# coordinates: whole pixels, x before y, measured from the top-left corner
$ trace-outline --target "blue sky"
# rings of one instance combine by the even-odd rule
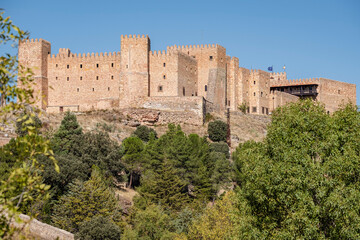
[[[120,34],[148,34],[151,40],[152,50],[164,50],[168,45],[219,44],[225,47],[228,55],[238,57],[241,67],[266,70],[268,66],[274,66],[274,71],[282,71],[282,67],[285,63],[289,79],[321,77],[357,84],[357,103],[360,104],[360,0],[354,0],[284,0],[280,0],[196,1],[152,1],[148,1],[72,0],[1,0],[0,7],[5,9],[5,15],[11,17],[15,24],[31,33],[31,38],[42,38],[52,43],[52,53],[57,53],[59,48],[69,48],[75,53],[120,51]]]

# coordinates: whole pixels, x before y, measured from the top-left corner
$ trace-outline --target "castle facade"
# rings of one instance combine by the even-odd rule
[[[212,111],[222,112],[229,108],[234,112],[241,107],[252,114],[270,114],[274,109],[287,103],[296,101],[300,98],[310,98],[324,103],[328,113],[335,111],[342,102],[349,102],[356,103],[356,85],[323,78],[288,80],[285,72],[279,73],[271,73],[260,70],[250,70],[239,66],[239,58],[227,56],[225,48],[219,45],[170,46],[164,51],[152,51],[149,36],[126,35],[121,37],[121,52],[106,53],[76,54],[65,48],[60,49],[58,54],[51,54],[51,43],[42,39],[33,39],[20,42],[18,52],[19,64],[33,69],[36,85],[34,89],[38,97],[37,106],[49,112],[61,112],[66,110],[77,111],[84,111],[106,109],[137,108],[144,108],[175,111],[191,111],[200,116]]]

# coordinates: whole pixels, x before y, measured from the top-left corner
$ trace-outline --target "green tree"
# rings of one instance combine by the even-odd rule
[[[29,114],[24,113],[20,115],[19,119],[16,123],[16,132],[19,136],[23,136],[29,132],[27,130],[30,126],[30,128],[34,128],[34,131],[38,134],[41,127],[42,127],[42,123],[38,116],[37,115],[33,115],[31,120],[29,121],[30,116],[29,115]]]
[[[129,227],[125,229],[124,236],[125,239],[134,240],[140,239],[141,240],[159,240],[174,239],[175,235],[172,231],[174,230],[170,222],[171,220],[170,216],[159,206],[155,205],[150,205],[144,210],[138,210],[136,213],[134,218],[132,222],[133,227],[129,226]]]
[[[121,232],[122,232],[120,227],[107,218],[102,216],[97,216],[88,221],[82,222],[79,226],[79,232],[75,234],[75,239],[90,240],[119,240],[121,237]]]
[[[141,197],[145,199],[147,203],[159,204],[165,208],[165,209],[178,210],[188,202],[189,202],[189,197],[187,192],[186,183],[185,181],[180,179],[175,169],[171,165],[169,161],[165,161],[160,168],[155,171],[149,171],[141,177],[142,182],[141,186],[137,189]]]
[[[315,239],[358,239],[360,235],[360,208],[358,203],[360,199],[359,191],[360,187],[359,148],[360,114],[354,106],[348,105],[337,111],[332,116],[327,114],[323,106],[313,101],[308,100],[290,104],[273,112],[273,118],[266,138],[263,143],[248,142],[240,145],[233,155],[237,173],[237,181],[241,188],[241,196],[251,209],[251,217],[257,219],[252,226],[261,233],[262,238],[277,239],[302,238]]]
[[[75,181],[75,183],[70,186],[69,192],[61,197],[59,202],[55,207],[52,219],[54,225],[58,227],[74,233],[78,232],[80,224],[85,221],[90,221],[93,217],[102,216],[107,217],[117,224],[121,225],[121,212],[117,200],[113,191],[108,186],[106,181],[104,181],[102,174],[99,168],[94,166],[92,174],[90,179],[83,183],[79,181]]]
[[[67,111],[64,117],[58,130],[54,135],[53,140],[53,148],[55,153],[62,154],[66,154],[71,153],[77,156],[81,155],[80,154],[77,150],[79,149],[74,146],[79,146],[81,143],[81,138],[83,134],[82,129],[77,121],[77,119],[75,115],[69,111]]]
[[[143,154],[144,145],[140,138],[136,137],[129,137],[124,140],[122,146],[123,161],[130,174],[128,187],[134,187],[134,185],[133,181],[135,176],[138,177],[140,176],[143,168],[144,159]]]
[[[210,122],[208,126],[208,131],[209,137],[212,141],[216,142],[220,142],[221,141],[226,142],[227,135],[227,131],[228,127],[226,123],[220,120],[215,120],[217,121]]]
[[[28,133],[18,138],[14,144],[7,148],[1,148],[1,155],[11,155],[13,151],[18,154],[15,160],[11,163],[13,168],[9,170],[8,177],[1,181],[0,188],[0,238],[10,238],[16,229],[12,228],[9,224],[14,218],[18,220],[19,211],[28,209],[28,206],[35,200],[43,199],[48,197],[47,191],[49,187],[43,184],[39,173],[41,169],[37,159],[41,155],[48,156],[55,164],[55,168],[58,170],[53,154],[49,146],[49,142],[37,133],[32,125],[36,109],[30,113],[18,119],[20,122],[27,118],[26,123],[21,130]],[[14,113],[25,111],[27,105],[34,103],[33,92],[32,87],[34,83],[31,70],[18,65],[17,58],[8,54],[3,54],[0,58],[0,108],[1,124],[8,124],[7,118]],[[0,45],[9,43],[14,47],[18,42],[23,40],[28,34],[18,28],[10,19],[10,17],[4,18],[3,16],[4,12],[0,12]],[[0,125],[0,129],[4,128]]]
[[[151,139],[150,138],[151,133],[154,134],[154,137],[157,138],[157,134],[155,130],[144,125],[141,125],[137,127],[133,134],[142,140],[142,141],[147,142]]]

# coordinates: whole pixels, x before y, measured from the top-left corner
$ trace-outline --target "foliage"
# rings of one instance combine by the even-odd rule
[[[55,153],[62,154],[68,154],[70,153],[76,155],[74,156],[79,156],[80,153],[76,150],[79,150],[73,146],[79,146],[81,142],[81,138],[83,134],[82,129],[77,121],[77,119],[75,115],[69,111],[67,111],[64,117],[58,130],[54,135],[53,140],[53,148]]]
[[[174,239],[175,235],[173,232],[172,226],[170,222],[171,218],[164,211],[160,206],[153,205],[149,205],[145,210],[141,210],[137,211],[135,216],[132,222],[134,228],[129,227],[125,229],[124,236],[125,239],[134,240],[155,240],[160,239],[164,240],[169,239]]]
[[[154,134],[154,137],[157,138],[157,132],[155,130],[144,125],[141,125],[137,127],[133,134],[142,140],[142,141],[147,142],[151,139],[150,138],[151,133]]]
[[[242,217],[247,214],[243,213],[248,213],[249,209],[240,202],[239,203],[234,192],[228,192],[224,197],[224,198],[216,202],[214,206],[208,207],[202,216],[194,221],[190,227],[187,237],[189,239],[256,239],[257,233],[253,231],[251,227],[252,219],[248,217]],[[244,236],[237,238],[239,234]]]
[[[244,102],[240,105],[239,104],[238,108],[242,113],[246,114],[249,107],[249,105],[246,101]]]
[[[24,136],[20,136],[8,146],[0,149],[2,156],[10,156],[16,153],[16,157],[6,158],[8,170],[0,185],[0,238],[10,238],[16,229],[12,228],[9,224],[14,218],[18,221],[21,221],[18,217],[19,211],[27,211],[33,201],[43,199],[48,197],[47,191],[49,187],[42,183],[42,180],[39,174],[40,167],[36,157],[41,156],[45,156],[52,160],[55,165],[56,170],[58,170],[53,154],[49,146],[49,142],[36,133],[34,125],[35,110],[19,118],[18,120],[24,122],[22,129]],[[17,58],[9,54],[5,54],[0,57],[0,115],[2,124],[8,124],[7,117],[16,112],[24,111],[28,105],[34,102],[32,86],[34,81],[31,70],[18,66]],[[13,24],[9,17],[5,18],[3,16],[4,12],[0,12],[0,45],[8,43],[12,43],[13,48],[19,41],[22,41],[28,34],[21,30]],[[3,129],[1,124],[0,129]]]
[[[136,137],[130,137],[125,139],[122,145],[123,162],[130,173],[129,183],[129,187],[134,187],[133,180],[135,175],[136,176],[140,176],[141,173],[143,168],[143,153],[144,145],[140,138]]]
[[[263,143],[248,142],[240,145],[233,156],[237,172],[237,181],[241,188],[240,197],[245,200],[252,211],[248,216],[256,219],[252,227],[261,233],[262,238],[277,239],[302,238],[321,239],[358,239],[360,235],[360,208],[358,203],[360,199],[360,170],[359,166],[360,158],[360,114],[354,106],[348,105],[337,111],[331,116],[327,114],[323,106],[318,103],[308,100],[282,107],[273,112],[273,120],[268,129],[268,135]]]
[[[93,217],[102,216],[107,217],[117,224],[120,224],[121,218],[120,210],[114,192],[109,188],[104,180],[101,172],[99,168],[94,166],[92,174],[90,179],[83,183],[79,181],[75,181],[70,187],[69,192],[61,197],[59,202],[55,207],[54,213],[52,219],[53,223],[58,227],[74,233],[78,232],[81,223],[85,221],[90,221]]]
[[[33,115],[31,121],[29,121],[30,116],[28,114],[24,113],[20,115],[19,121],[16,122],[16,132],[19,136],[23,136],[28,133],[27,129],[28,127],[33,128],[34,128],[34,130],[37,134],[39,133],[39,129],[42,127],[42,123],[38,116],[37,115]]]
[[[142,183],[141,187],[137,188],[139,193],[146,201],[148,203],[158,204],[166,209],[180,210],[185,203],[189,201],[189,197],[187,193],[186,182],[178,177],[176,170],[172,167],[168,161],[165,161],[160,168],[153,172],[149,172],[142,177]]]
[[[215,120],[217,121],[210,122],[208,126],[208,131],[209,137],[212,141],[216,142],[220,142],[221,141],[226,142],[227,135],[227,131],[228,127],[226,123],[220,120]]]
[[[82,222],[79,226],[79,232],[75,234],[75,239],[90,240],[119,240],[121,237],[121,231],[120,227],[115,224],[108,218],[101,216],[97,216],[88,221],[84,222]]]
[[[215,142],[210,144],[210,150],[214,152],[224,153],[223,154],[227,157],[225,158],[230,158],[230,152],[228,144],[225,142]]]

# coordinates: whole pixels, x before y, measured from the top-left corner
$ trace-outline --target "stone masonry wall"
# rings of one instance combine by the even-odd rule
[[[101,102],[106,101],[119,100],[120,53],[99,53],[75,54],[71,53],[69,49],[60,49],[59,54],[55,55],[49,56],[48,60],[49,84],[49,99],[48,106],[51,110],[55,108],[67,108],[78,105],[78,110],[81,111],[106,108],[106,104],[101,106]],[[115,105],[110,107],[119,107]]]
[[[299,100],[299,97],[283,92],[277,91],[272,91],[269,95],[269,106],[270,112],[274,111],[277,107],[280,107],[290,102],[295,102]]]
[[[318,91],[319,93],[317,100],[325,104],[326,111],[330,113],[336,111],[341,104],[345,104],[349,102],[356,104],[356,85],[332,80],[323,78],[320,78],[320,83]]]

